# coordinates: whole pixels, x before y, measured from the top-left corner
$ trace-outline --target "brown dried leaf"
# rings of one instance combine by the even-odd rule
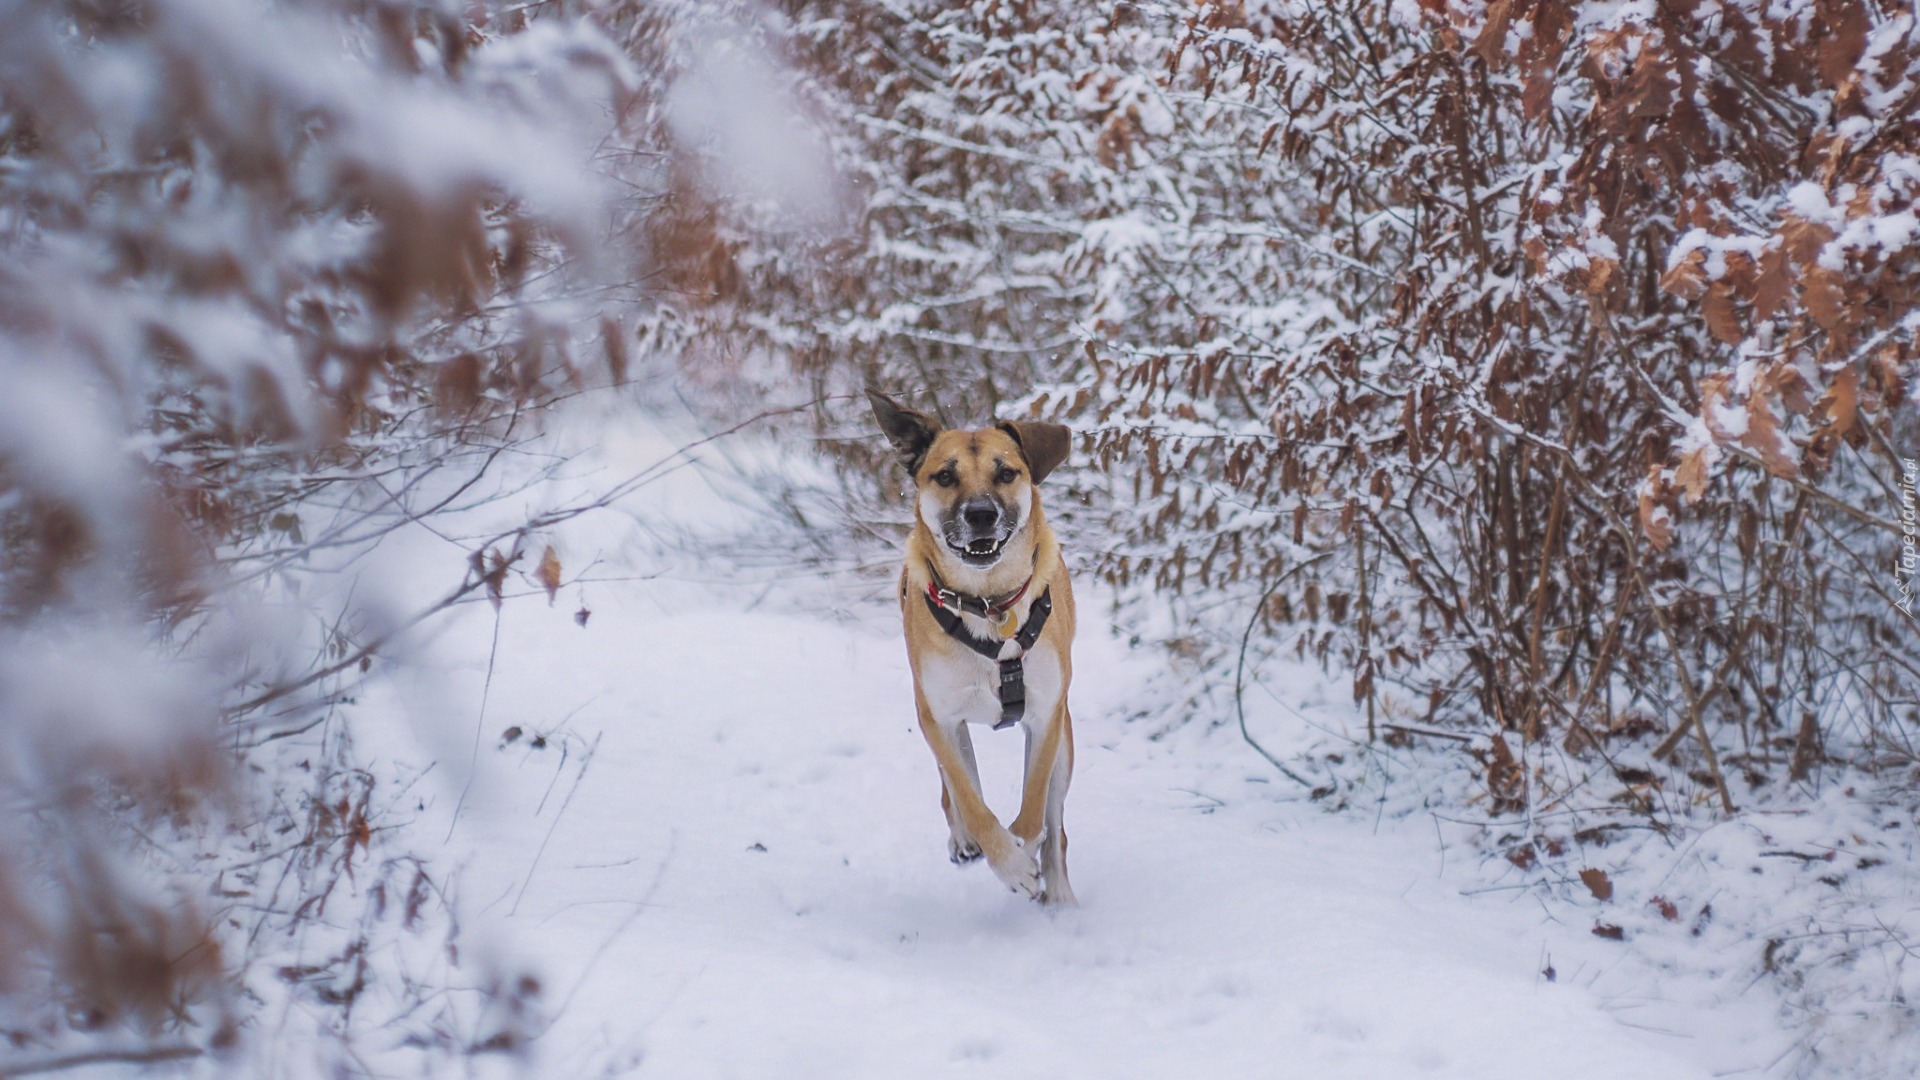
[[[1807,270],[1803,278],[1803,302],[1809,314],[1820,327],[1831,332],[1841,328],[1846,321],[1846,300],[1843,275],[1838,271],[1816,265]]]
[[[1540,236],[1536,235],[1528,238],[1523,244],[1522,249],[1529,259],[1536,274],[1546,274],[1548,248],[1544,240]]]
[[[1840,84],[1851,74],[1865,50],[1869,25],[1866,4],[1846,2],[1824,5],[1815,25],[1824,24],[1825,33],[1819,45],[1819,73],[1822,84],[1829,89]]]
[[[1825,757],[1821,731],[1814,712],[1808,710],[1803,713],[1795,744],[1795,748],[1790,767],[1790,779],[1796,782],[1805,780]]]
[[[1597,297],[1602,295],[1618,269],[1619,264],[1617,260],[1606,258],[1595,258],[1591,262],[1586,274],[1585,289],[1588,295]]]
[[[1696,503],[1703,496],[1708,478],[1707,459],[1708,447],[1702,446],[1683,456],[1675,474],[1675,484],[1681,489],[1688,504]]]
[[[1711,333],[1718,340],[1727,344],[1738,344],[1745,336],[1744,328],[1735,310],[1730,284],[1724,280],[1714,283],[1701,302],[1701,311]]]
[[[1482,29],[1471,47],[1471,51],[1479,56],[1491,68],[1497,69],[1501,67],[1506,56],[1505,45],[1512,16],[1513,0],[1496,0],[1487,7],[1487,17]]]
[[[1788,214],[1780,232],[1784,249],[1794,262],[1804,267],[1812,265],[1822,249],[1834,238],[1833,231],[1826,226],[1814,223],[1796,215]]]
[[[1517,761],[1502,734],[1495,733],[1491,741],[1491,754],[1486,767],[1487,784],[1494,814],[1514,812],[1524,808],[1526,796],[1526,774]]]
[[[1679,912],[1676,905],[1663,897],[1655,896],[1648,901],[1649,905],[1655,907],[1666,921],[1677,922],[1679,918]]]
[[[613,384],[617,386],[626,384],[629,367],[629,356],[620,322],[609,317],[602,317],[600,324],[601,337],[605,358]]]
[[[1778,422],[1772,412],[1764,388],[1756,386],[1750,394],[1747,403],[1748,426],[1740,442],[1760,456],[1774,476],[1791,479],[1799,476],[1799,468],[1790,454],[1791,447],[1778,427]]]
[[[1729,441],[1736,437],[1721,425],[1719,418],[1720,407],[1725,404],[1731,380],[1726,374],[1713,374],[1701,378],[1699,384],[1701,400],[1701,414],[1709,431],[1716,439]]]
[[[1878,386],[1882,402],[1889,410],[1898,408],[1906,395],[1906,380],[1900,369],[1901,351],[1897,344],[1889,344],[1878,350],[1870,362],[1870,370],[1874,381]]]
[[[1844,437],[1856,422],[1859,373],[1857,369],[1849,365],[1836,375],[1826,392],[1815,407],[1814,413],[1816,417],[1825,419],[1826,432],[1838,437]]]
[[[548,593],[550,607],[553,604],[557,591],[561,584],[562,567],[554,547],[547,545],[537,569],[537,578]]]
[[[475,550],[470,557],[471,572],[484,584],[487,597],[496,611],[500,608],[503,598],[503,585],[511,561],[496,549],[488,550]]]
[[[1725,253],[1726,271],[1720,280],[1729,287],[1730,291],[1736,296],[1742,297],[1749,296],[1754,288],[1757,271],[1755,260],[1747,252],[1739,250],[1730,250]]]
[[[1578,876],[1596,899],[1604,902],[1610,900],[1613,894],[1613,886],[1608,876],[1604,871],[1594,868],[1588,868],[1580,870]]]
[[[1659,284],[1666,291],[1687,300],[1698,300],[1707,290],[1706,253],[1703,248],[1694,248],[1679,263],[1662,275]]]
[[[1672,529],[1668,512],[1657,497],[1657,490],[1660,485],[1660,468],[1655,466],[1647,484],[1642,486],[1638,501],[1639,520],[1644,533],[1657,551],[1665,551],[1672,541]]]
[[[1774,368],[1764,379],[1765,383],[1790,411],[1796,415],[1808,415],[1813,407],[1812,399],[1808,395],[1809,387],[1805,379],[1795,367],[1783,364]]]
[[[1557,85],[1551,69],[1543,66],[1540,70],[1528,76],[1524,83],[1522,96],[1523,116],[1528,121],[1536,120],[1546,112],[1551,103],[1553,91]]]
[[[479,401],[481,392],[482,361],[475,353],[467,352],[454,357],[440,365],[435,388],[435,403],[444,414],[456,415],[465,413]]]

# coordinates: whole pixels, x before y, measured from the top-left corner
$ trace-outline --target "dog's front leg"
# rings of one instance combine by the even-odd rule
[[[1077,906],[1077,902],[1066,875],[1063,809],[1072,767],[1071,722],[1064,699],[1057,704],[1048,720],[1037,728],[1028,724],[1022,807],[1010,830],[1028,849],[1040,841],[1043,888],[1042,901],[1048,905]]]
[[[940,770],[950,815],[956,816],[970,838],[977,845],[1000,880],[1016,892],[1031,898],[1039,895],[1041,888],[1035,850],[1018,842],[985,805],[976,777],[960,747],[965,735],[955,730],[959,722],[949,725],[934,716],[923,693],[915,691],[921,731],[934,754]]]
[[[951,861],[958,865],[971,862],[982,857],[981,847],[975,843],[955,808],[955,802],[943,778],[941,784],[941,807],[949,825],[950,833],[949,849]],[[977,790],[979,787],[979,772],[967,724],[957,724],[952,730],[962,761]]]

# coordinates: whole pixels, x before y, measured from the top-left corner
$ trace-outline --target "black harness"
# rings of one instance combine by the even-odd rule
[[[1001,718],[993,730],[1000,730],[1018,722],[1025,712],[1024,656],[1037,641],[1051,612],[1050,586],[1031,603],[1026,624],[1008,639],[1016,644],[1018,651],[1012,658],[1002,659],[1000,655],[1004,640],[982,641],[969,631],[957,610],[994,620],[1002,616],[1011,619],[1010,608],[1026,590],[1026,585],[1009,600],[995,604],[942,587],[930,581],[923,598],[931,615],[948,635],[978,654],[998,664]]]

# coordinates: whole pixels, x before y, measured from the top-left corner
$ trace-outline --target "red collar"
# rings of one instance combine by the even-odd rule
[[[927,586],[927,594],[934,603],[943,608],[956,610],[990,619],[997,619],[1015,606],[1027,592],[1035,578],[1032,574],[1016,591],[993,599],[974,596],[946,588],[929,566],[930,580]]]

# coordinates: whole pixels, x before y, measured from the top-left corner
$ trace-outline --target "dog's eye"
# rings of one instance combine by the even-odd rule
[[[1019,474],[1015,469],[1002,465],[994,476],[994,481],[998,484],[1009,484],[1018,478]]]
[[[943,487],[952,487],[956,485],[958,480],[957,475],[951,467],[946,467],[935,473],[932,478],[936,483]]]

